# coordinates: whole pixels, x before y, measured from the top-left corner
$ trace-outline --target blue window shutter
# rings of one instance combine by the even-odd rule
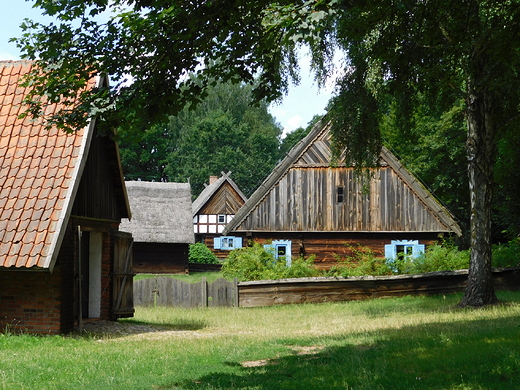
[[[234,237],[234,247],[235,249],[240,248],[242,248],[242,237]]]
[[[214,240],[214,249],[221,249],[222,245],[221,242],[221,238],[219,237],[215,237]]]
[[[396,246],[393,244],[387,244],[389,245],[385,245],[385,258],[388,259],[395,259],[396,255]]]
[[[413,258],[416,258],[425,252],[425,245],[423,244],[415,244],[413,247]]]
[[[290,267],[292,263],[292,242],[290,241],[286,241],[287,248],[286,251],[286,263],[287,267]]]
[[[266,251],[274,255],[275,251],[274,250],[274,246],[271,244],[264,244],[263,246],[265,251]]]

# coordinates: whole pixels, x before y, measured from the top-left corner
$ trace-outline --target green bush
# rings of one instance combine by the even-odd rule
[[[499,268],[520,266],[520,238],[516,238],[508,243],[509,244],[494,245],[492,251],[492,266]]]
[[[465,269],[469,268],[469,261],[470,259],[469,250],[460,251],[455,245],[444,241],[442,245],[436,244],[429,246],[424,254],[413,260],[413,265],[407,273],[422,273]]]
[[[220,264],[218,259],[209,248],[202,243],[197,243],[189,245],[189,263],[212,264]]]
[[[292,263],[290,267],[286,266],[285,258],[275,259],[273,254],[267,251],[260,244],[256,243],[251,247],[246,247],[233,250],[223,264],[222,269],[222,273],[225,278],[232,278],[236,277],[241,281],[264,280],[309,277],[316,276],[320,273],[314,268],[314,255],[306,259],[300,258],[292,259]]]
[[[336,255],[337,265],[333,266],[330,270],[325,273],[325,276],[332,276],[345,277],[354,276],[377,275],[389,275],[393,273],[390,265],[385,259],[377,258],[371,249],[360,245],[357,246],[347,245],[351,250],[351,255],[342,258]]]

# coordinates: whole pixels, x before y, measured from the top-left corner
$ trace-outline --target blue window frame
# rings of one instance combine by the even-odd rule
[[[391,244],[385,245],[385,258],[389,259],[394,260],[400,257],[408,257],[412,259],[416,258],[420,255],[425,252],[425,244],[419,244],[419,240],[392,240]]]
[[[227,236],[224,236],[220,237],[215,237],[214,240],[214,249],[227,250],[232,250],[237,249],[242,247],[242,237]]]
[[[269,244],[264,245],[265,250],[272,253],[276,259],[285,258],[286,264],[288,267],[292,264],[291,258],[292,244],[290,240],[276,240]]]

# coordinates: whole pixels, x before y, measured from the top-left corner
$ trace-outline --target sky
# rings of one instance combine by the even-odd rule
[[[292,131],[299,127],[306,127],[315,115],[323,115],[327,104],[332,94],[331,87],[319,90],[311,75],[309,58],[302,54],[300,66],[301,70],[301,83],[297,86],[291,86],[287,95],[279,104],[273,103],[270,108],[271,113],[284,130],[284,135],[288,132]],[[23,33],[19,25],[27,18],[44,23],[52,21],[51,18],[42,16],[40,10],[32,8],[34,1],[16,0],[0,0],[0,41],[0,60],[15,60],[20,59],[20,52],[14,43],[8,41],[13,37],[18,37]]]

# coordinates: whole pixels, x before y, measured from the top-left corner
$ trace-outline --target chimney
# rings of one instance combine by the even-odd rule
[[[218,180],[218,176],[210,176],[209,181],[210,186],[212,184]]]

